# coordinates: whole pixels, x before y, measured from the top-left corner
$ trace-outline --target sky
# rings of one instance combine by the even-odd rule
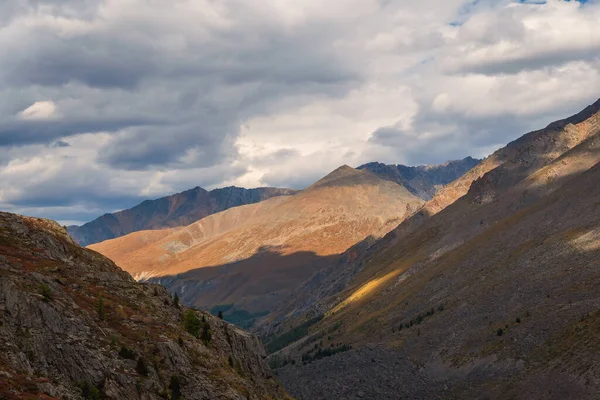
[[[199,186],[209,189],[232,185],[247,187],[268,186],[303,188],[342,164],[356,166],[369,161],[411,165],[439,163],[468,156],[483,157],[525,133],[575,113],[600,98],[600,1],[414,0],[3,0],[0,4],[0,210],[55,219],[64,224],[81,223],[105,213],[131,207],[144,199],[155,198]]]

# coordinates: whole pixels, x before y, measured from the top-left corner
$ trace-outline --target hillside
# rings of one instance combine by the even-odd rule
[[[248,189],[236,187],[228,187],[208,191],[199,187],[190,190],[154,200],[147,200],[132,208],[114,213],[109,213],[81,226],[70,226],[66,229],[73,239],[83,246],[122,236],[136,231],[160,229],[187,225],[209,215],[237,206],[256,203],[272,197],[296,193],[292,189],[262,188]]]
[[[360,392],[366,398],[454,398],[593,399],[600,390],[598,351],[600,319],[600,241],[597,230],[600,223],[600,100],[577,115],[528,134],[496,152],[460,178],[444,188],[416,214],[379,241],[364,243],[319,279],[298,290],[311,292],[300,302],[293,299],[277,308],[260,330],[270,336],[268,347],[277,352],[270,358],[277,365],[296,362],[277,371],[291,392],[300,398],[329,399],[328,386],[345,388],[334,395],[351,397]]]
[[[374,162],[368,163],[360,166],[356,169],[368,171],[378,176],[383,179],[395,182],[405,187],[413,194],[427,201],[432,199],[439,189],[462,176],[468,171],[477,165],[481,160],[475,159],[471,157],[467,157],[461,160],[449,161],[443,164],[435,165],[412,166],[398,165],[387,165],[382,163]]]
[[[139,280],[153,278],[179,294],[186,303],[206,308],[221,306],[228,308],[225,315],[233,321],[232,314],[261,314],[267,312],[316,272],[332,264],[340,253],[370,235],[380,237],[411,215],[422,205],[422,201],[397,184],[380,179],[372,174],[344,166],[294,196],[272,198],[257,204],[238,207],[207,217],[187,227],[154,235],[150,241],[148,232],[140,232],[91,246],[112,259]]]
[[[264,360],[264,351],[259,339],[206,313],[191,311],[174,303],[167,291],[159,285],[137,283],[126,273],[109,260],[96,252],[79,247],[58,224],[52,221],[0,213],[0,353],[0,398],[5,399],[191,399],[271,399],[288,398],[274,379]]]

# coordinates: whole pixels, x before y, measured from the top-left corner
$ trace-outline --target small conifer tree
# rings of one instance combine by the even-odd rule
[[[197,338],[199,338],[201,327],[202,325],[200,321],[193,310],[188,310],[185,315],[184,320],[184,327],[186,331]]]
[[[101,294],[98,299],[97,307],[97,311],[98,317],[101,321],[104,321],[105,319],[105,313],[103,296]]]

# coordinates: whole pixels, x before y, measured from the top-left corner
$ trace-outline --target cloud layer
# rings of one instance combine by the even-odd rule
[[[600,97],[600,32],[596,27],[600,14],[599,1],[584,2],[552,0],[542,4],[504,1],[431,0],[419,2],[385,0],[346,0],[331,2],[264,0],[252,2],[237,0],[7,0],[0,5],[0,209],[54,218],[66,222],[87,220],[99,214],[134,205],[138,201],[201,185],[208,188],[231,184],[247,186],[269,185],[303,187],[341,164],[357,165],[369,161],[416,164],[440,162],[469,155],[482,156],[525,132],[572,113]]]

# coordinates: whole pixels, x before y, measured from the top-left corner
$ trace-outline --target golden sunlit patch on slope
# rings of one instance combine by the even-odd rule
[[[327,315],[334,314],[344,308],[348,305],[357,301],[367,296],[375,293],[386,283],[390,280],[397,276],[399,272],[395,271],[389,273],[382,277],[373,279],[362,286],[351,295],[345,300],[338,304],[335,308],[330,311]]]
[[[571,240],[570,243],[575,249],[582,251],[593,251],[600,250],[600,229],[592,229],[587,232],[574,239]]]

